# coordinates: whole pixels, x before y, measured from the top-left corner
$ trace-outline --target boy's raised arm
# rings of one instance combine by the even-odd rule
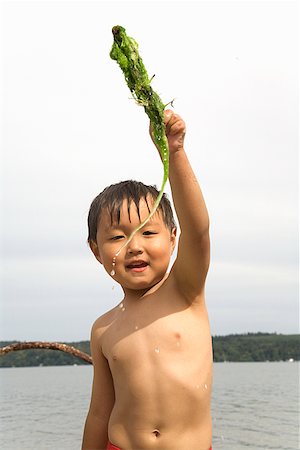
[[[165,110],[165,118],[166,134],[168,139],[170,156],[169,178],[171,187],[173,200],[180,226],[181,232],[178,245],[178,254],[172,270],[179,288],[188,301],[193,301],[203,293],[205,281],[209,265],[210,255],[209,224],[209,217],[203,196],[198,182],[184,150],[185,124],[181,117],[170,110]]]
[[[100,342],[101,333],[97,325],[99,318],[93,326],[91,338],[91,352],[93,361],[94,373],[91,402],[85,425],[82,446],[82,450],[102,450],[106,448],[108,440],[108,422],[115,400],[113,382],[107,359],[102,354]]]

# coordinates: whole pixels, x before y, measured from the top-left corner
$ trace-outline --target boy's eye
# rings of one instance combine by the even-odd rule
[[[156,232],[148,230],[148,231],[143,232],[143,235],[153,235],[158,234]]]
[[[116,235],[118,236],[114,236],[110,239],[113,240],[118,240],[123,238],[123,235]]]

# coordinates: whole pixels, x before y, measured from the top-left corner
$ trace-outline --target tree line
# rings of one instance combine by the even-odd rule
[[[248,362],[271,361],[287,361],[289,360],[300,361],[300,335],[287,335],[272,333],[247,333],[247,334],[220,336],[213,336],[214,362]]]
[[[300,361],[300,335],[286,335],[274,333],[248,333],[246,334],[235,334],[224,336],[212,336],[214,362],[248,362],[271,361],[287,361],[291,360]],[[14,367],[72,365],[80,365],[88,363],[72,355],[60,351],[40,349],[28,349],[10,353],[0,356],[0,367]],[[90,348],[89,341],[79,341],[66,343],[90,355]],[[16,341],[0,341],[0,348],[15,343]]]

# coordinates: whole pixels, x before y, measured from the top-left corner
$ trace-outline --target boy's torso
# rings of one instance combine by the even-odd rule
[[[166,450],[171,449],[188,450],[192,448],[207,450],[211,444],[211,428],[210,403],[212,368],[212,356],[211,339],[207,314],[204,301],[196,303],[191,306],[181,297],[176,289],[172,289],[172,283],[165,282],[159,289],[132,303],[125,301],[108,313],[110,321],[101,338],[101,345],[103,353],[108,360],[114,383],[115,395],[115,404],[110,419],[108,432],[111,442],[122,448],[140,450],[153,448]]]

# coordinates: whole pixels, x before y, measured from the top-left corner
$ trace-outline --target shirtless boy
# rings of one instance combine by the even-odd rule
[[[130,234],[148,215],[157,194],[149,186],[140,189],[141,183],[127,182],[107,188],[93,201],[89,216],[89,244],[95,256],[105,269],[123,289],[124,297],[120,304],[96,320],[91,331],[91,347],[94,369],[94,375],[91,402],[86,421],[82,446],[82,450],[109,449],[136,450],[209,450],[212,442],[212,430],[210,405],[212,374],[212,352],[210,331],[204,293],[210,253],[209,234],[209,219],[203,196],[184,149],[185,123],[177,113],[167,110],[164,115],[170,155],[170,168],[169,177],[173,199],[181,231],[179,239],[177,257],[169,273],[166,272],[175,246],[176,230],[168,201],[165,197],[158,210],[146,225],[136,233],[131,241],[116,258],[116,266],[112,266],[113,258]],[[106,198],[101,205],[101,196]]]

